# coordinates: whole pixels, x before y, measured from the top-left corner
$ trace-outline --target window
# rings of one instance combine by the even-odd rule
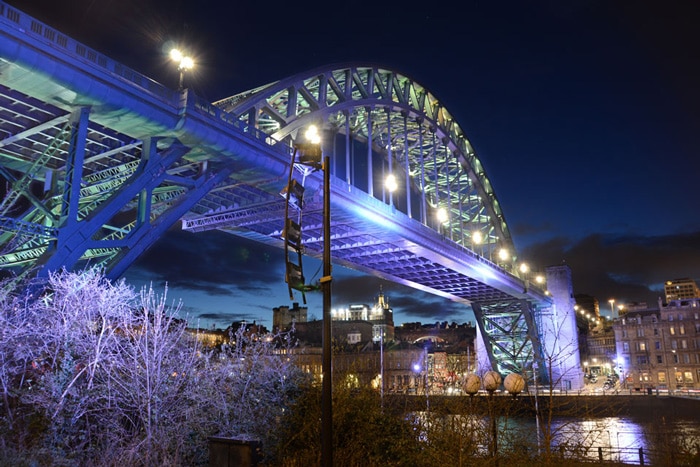
[[[639,356],[637,356],[637,364],[640,365],[644,365],[648,363],[647,357],[643,355]]]
[[[622,336],[623,338],[627,338],[628,336],[627,331],[626,329],[622,329]]]
[[[674,363],[678,363],[679,361],[678,359],[678,355],[675,353],[673,353],[673,361]]]
[[[675,329],[672,325],[669,329],[670,336],[671,335],[675,335]]]
[[[691,383],[693,382],[693,378],[692,373],[691,371],[685,371],[684,374],[684,379],[686,383]]]
[[[679,332],[682,336],[683,335],[685,334],[685,330],[684,325],[681,324],[679,327]]]
[[[659,331],[658,328],[654,328],[653,330],[653,334],[654,336],[658,336],[659,335]]]
[[[629,353],[629,343],[627,342],[623,342],[622,344],[622,348],[623,352],[628,353]]]
[[[662,355],[657,355],[656,357],[657,363],[662,364],[663,362],[663,360]]]
[[[688,354],[683,354],[683,361],[685,364],[689,364],[690,362],[690,355]]]
[[[678,348],[678,344],[676,340],[672,340],[671,343],[671,347],[672,349],[676,349]]]
[[[688,348],[687,341],[686,339],[682,339],[681,342],[681,347],[682,349],[686,349]]]
[[[659,371],[657,375],[657,377],[658,383],[666,383],[666,373],[663,371]]]
[[[654,346],[655,346],[655,350],[660,350],[661,348],[661,342],[659,341],[655,341]]]
[[[646,342],[637,342],[637,350],[640,351],[645,351],[647,350],[646,346]]]
[[[642,328],[638,328],[637,331],[637,337],[644,337],[644,329]]]
[[[668,321],[672,322],[673,320],[673,316],[674,315],[670,314],[668,316]]]

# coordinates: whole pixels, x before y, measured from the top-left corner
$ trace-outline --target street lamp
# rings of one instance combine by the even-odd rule
[[[449,218],[447,210],[443,207],[440,207],[437,211],[436,215],[437,219],[440,224],[443,224],[447,222]]]
[[[391,193],[395,192],[398,188],[398,183],[396,178],[394,174],[388,174],[385,180],[385,188]]]
[[[615,299],[612,299],[612,298],[607,301],[610,303],[611,309],[611,317],[614,318],[615,318],[615,314],[614,307]]]
[[[500,248],[498,252],[498,257],[501,263],[502,263],[501,266],[505,266],[505,264],[509,259],[510,254],[507,248]]]
[[[331,283],[332,279],[331,272],[330,197],[330,158],[326,154],[323,158],[322,168],[323,172],[323,276],[320,280],[323,294],[323,321],[322,344],[322,371],[323,375],[322,390],[322,466],[333,466],[333,457],[332,444],[333,438],[332,409],[332,376],[331,353]],[[312,141],[317,141],[320,145],[320,138],[314,129],[305,135]]]
[[[319,280],[323,295],[322,357],[322,405],[321,426],[322,466],[333,466],[332,442],[333,438],[332,409],[332,376],[331,353],[331,280],[330,209],[330,158],[323,155],[320,145],[321,139],[318,128],[312,124],[304,134],[304,141],[294,144],[295,151],[290,168],[289,182],[287,191],[292,184],[292,173],[294,169],[295,162],[306,166],[313,170],[323,170],[323,276]],[[303,293],[307,287],[303,282],[302,274],[300,289]],[[290,238],[289,229],[285,228],[285,238]],[[288,191],[287,195],[288,205],[290,200]],[[290,284],[290,295],[291,289],[293,284]],[[292,264],[288,262],[287,267]],[[299,248],[299,258],[301,249]]]
[[[183,52],[176,48],[172,48],[170,52],[169,57],[178,65],[179,77],[179,81],[178,90],[184,90],[184,76],[185,72],[192,69],[195,65],[194,60],[192,57],[184,55]]]

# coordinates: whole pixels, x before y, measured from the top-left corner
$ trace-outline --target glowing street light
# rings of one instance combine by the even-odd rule
[[[615,301],[616,300],[611,298],[607,301],[610,303],[611,309],[611,315],[614,319],[615,315],[614,306]]]
[[[498,253],[498,256],[500,260],[504,262],[508,260],[509,258],[509,253],[508,249],[504,248],[501,248]]]
[[[437,211],[436,215],[437,217],[438,222],[442,224],[446,223],[449,219],[447,210],[443,207],[440,207]]]
[[[394,174],[390,174],[386,177],[385,182],[385,188],[391,193],[395,192],[398,188],[398,183],[396,178]]]
[[[184,55],[183,52],[176,48],[172,48],[169,55],[172,61],[173,61],[178,65],[179,77],[179,83],[178,90],[184,89],[184,76],[185,72],[191,70],[195,66],[194,60],[192,57]]]

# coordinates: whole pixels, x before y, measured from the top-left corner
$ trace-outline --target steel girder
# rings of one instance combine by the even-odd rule
[[[395,206],[410,217],[444,233],[449,239],[490,259],[495,259],[496,248],[505,248],[511,256],[501,264],[509,268],[515,260],[513,243],[494,191],[482,165],[462,130],[445,107],[425,88],[402,74],[382,68],[350,65],[345,67],[321,69],[298,75],[219,101],[214,104],[290,146],[299,129],[311,123],[321,123],[334,143],[326,142],[326,151],[332,151],[332,171],[333,175],[366,192]],[[388,193],[384,187],[384,177],[392,172],[402,186],[401,195]],[[434,218],[440,207],[446,210],[447,220],[441,225]]]
[[[506,299],[492,302],[473,302],[472,306],[486,349],[491,367],[502,375],[510,373],[529,374],[533,371],[533,361],[539,362],[538,368],[545,369],[541,343],[535,320],[536,311],[532,304],[525,300]],[[547,374],[545,370],[538,372],[540,382],[547,384]]]

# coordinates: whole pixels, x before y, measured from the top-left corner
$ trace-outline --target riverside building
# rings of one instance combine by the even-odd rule
[[[617,367],[624,387],[638,391],[666,390],[670,392],[680,390],[700,390],[700,298],[672,300],[663,306],[660,299],[657,307],[652,309],[629,311],[624,315],[614,320],[613,327],[616,343]]]

